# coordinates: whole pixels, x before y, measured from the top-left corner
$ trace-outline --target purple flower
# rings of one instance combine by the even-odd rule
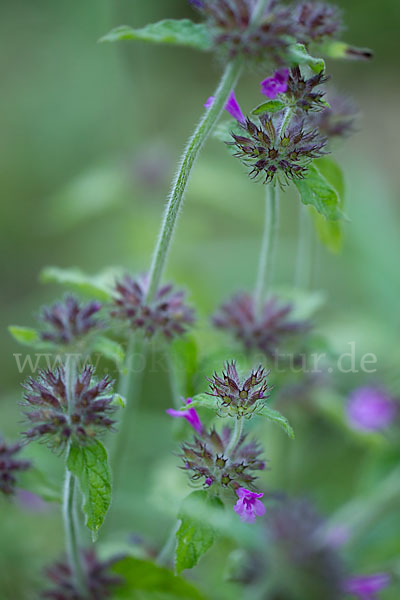
[[[240,517],[241,521],[251,523],[255,522],[257,516],[261,516],[265,514],[266,509],[263,503],[258,499],[263,497],[263,493],[254,493],[242,487],[235,491],[239,498],[233,509]]]
[[[274,75],[266,79],[261,82],[261,93],[271,99],[276,99],[279,93],[284,93],[288,90],[289,69],[284,68],[275,72]]]
[[[234,118],[240,123],[245,124],[245,118],[237,101],[234,92],[232,91],[225,106],[225,110]],[[204,105],[205,108],[210,108],[213,104],[215,98],[212,96],[208,98],[208,99]]]
[[[355,596],[361,600],[377,600],[378,598],[377,593],[389,585],[390,581],[390,576],[385,573],[378,573],[370,575],[358,576],[350,578],[345,581],[344,591]]]
[[[166,413],[174,417],[182,417],[186,419],[191,426],[195,429],[198,434],[202,434],[203,427],[199,417],[195,409],[193,408],[189,408],[185,410],[166,409]],[[186,405],[190,404],[192,401],[191,397],[186,400]]]
[[[396,413],[396,406],[393,400],[383,389],[365,386],[358,388],[352,393],[347,406],[347,415],[349,423],[354,429],[368,431],[378,431],[387,427],[391,424],[395,417]]]

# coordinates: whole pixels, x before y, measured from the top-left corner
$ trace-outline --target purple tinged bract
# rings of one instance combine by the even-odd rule
[[[344,591],[355,596],[360,600],[378,600],[377,593],[388,586],[390,582],[390,577],[387,573],[381,572],[376,574],[357,576],[347,579],[344,586]]]
[[[182,417],[187,420],[187,421],[195,430],[198,434],[202,434],[203,426],[199,417],[195,409],[193,408],[188,408],[185,410],[177,410],[172,408],[166,410],[167,414],[174,417]],[[192,398],[188,398],[186,401],[186,405],[188,405],[192,402]]]
[[[365,386],[355,390],[350,397],[347,407],[347,416],[350,426],[355,429],[365,431],[378,431],[386,428],[394,421],[396,414],[396,406],[393,400],[385,390],[377,387]]]
[[[245,123],[245,118],[237,101],[234,92],[232,91],[225,106],[225,110],[234,118],[240,123],[243,124]],[[205,108],[210,108],[215,100],[214,96],[210,96],[204,105]]]
[[[284,68],[275,72],[273,76],[267,78],[261,82],[261,93],[271,99],[276,99],[280,93],[284,93],[288,90],[289,68]]]
[[[238,499],[233,509],[240,517],[241,521],[249,523],[254,523],[257,516],[263,516],[266,511],[265,505],[258,499],[263,497],[263,493],[254,493],[242,487],[235,491],[239,499]]]

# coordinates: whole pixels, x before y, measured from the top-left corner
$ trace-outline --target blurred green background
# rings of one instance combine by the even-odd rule
[[[37,279],[43,266],[79,267],[90,274],[118,264],[135,273],[148,267],[166,197],[180,152],[219,76],[220,66],[211,55],[139,43],[97,44],[98,39],[116,25],[129,24],[136,27],[167,17],[180,18],[194,14],[185,0],[87,0],[83,2],[20,1],[2,0],[0,125],[2,132],[0,182],[2,192],[0,250],[2,256],[0,430],[11,439],[21,430],[18,404],[20,378],[13,353],[24,352],[8,335],[7,324],[34,325],[39,307],[64,293],[60,288],[40,284]],[[397,58],[400,5],[396,0],[342,2],[348,29],[344,36],[348,42],[375,49],[373,63],[344,62],[327,64],[337,89],[352,96],[360,107],[359,131],[336,152],[346,174],[348,223],[344,251],[335,256],[320,248],[314,285],[325,292],[328,300],[319,325],[339,350],[355,339],[359,353],[372,352],[378,355],[378,377],[400,394],[397,373],[400,320],[399,295],[400,221],[398,151],[399,135]],[[248,180],[243,168],[227,154],[221,142],[210,140],[202,154],[191,181],[168,265],[168,277],[188,288],[200,316],[199,328],[207,326],[208,315],[231,291],[252,287],[261,233],[263,190]],[[266,448],[273,462],[267,485],[298,494],[308,493],[328,515],[352,498],[375,490],[399,457],[392,450],[358,440],[317,414],[310,424],[300,410],[290,409],[297,433],[296,450],[288,449],[282,433],[271,432]],[[127,491],[121,523],[129,519],[131,532],[146,536],[155,547],[163,541],[177,506],[167,512],[160,503],[157,522],[143,504],[143,499],[160,496],[175,472],[174,446],[163,410],[171,404],[164,376],[149,374],[145,383],[140,424],[132,433],[132,461],[126,464],[132,491]],[[57,509],[33,515],[16,506],[0,504],[0,599],[13,600],[34,598],[44,564],[62,552],[62,530]],[[351,557],[356,570],[380,569],[390,563],[400,569],[400,523],[395,509],[378,518]],[[297,223],[297,198],[290,192],[282,197],[282,227],[279,241],[277,283],[290,286],[294,277]],[[258,81],[267,73],[248,73],[240,82],[236,95],[245,109],[258,102]],[[219,584],[221,564],[202,588],[208,592],[218,585],[217,600],[237,594],[233,584]],[[46,470],[61,481],[58,461],[41,448],[30,451],[46,463]],[[342,397],[363,379],[342,376],[336,384]],[[274,470],[274,462],[289,452],[291,465]],[[394,600],[400,596],[400,588],[394,586],[382,597]],[[310,446],[326,449],[323,465]],[[297,465],[295,456],[309,456],[308,464]],[[152,478],[145,477],[149,464],[154,466]],[[213,558],[205,560],[211,570]]]

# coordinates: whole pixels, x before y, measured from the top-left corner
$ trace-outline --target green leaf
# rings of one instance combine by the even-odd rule
[[[325,70],[325,61],[321,58],[316,58],[310,55],[304,45],[299,43],[291,45],[288,49],[288,54],[289,58],[292,62],[292,66],[303,65],[308,65],[315,73],[319,73]]]
[[[326,56],[330,58],[337,59],[360,60],[370,60],[373,56],[373,51],[367,48],[362,48],[350,45],[345,42],[341,41],[332,41],[326,43],[322,45],[321,52]]]
[[[16,341],[24,345],[30,346],[34,346],[38,342],[40,342],[40,337],[38,333],[35,329],[31,328],[16,326],[9,326],[8,329],[10,333]]]
[[[27,470],[20,473],[18,477],[18,484],[21,489],[25,489],[39,496],[47,502],[54,502],[61,503],[62,499],[59,488],[60,487],[48,480],[46,475],[35,467],[32,467]]]
[[[109,301],[111,298],[110,286],[106,282],[105,276],[101,275],[97,276],[89,276],[77,268],[63,269],[56,267],[45,267],[40,274],[40,281],[44,283],[57,283],[94,298],[104,301]]]
[[[169,44],[181,46],[192,47],[206,52],[212,48],[212,39],[209,32],[209,28],[204,24],[195,23],[187,19],[179,20],[167,19],[156,23],[149,24],[140,29],[134,29],[128,26],[123,26],[117,27],[100,39],[100,42],[112,42],[124,40],[138,40],[161,44]]]
[[[116,563],[112,568],[113,572],[118,575],[123,579],[123,584],[113,592],[113,598],[117,599],[136,600],[205,600],[203,595],[190,583],[184,580],[182,577],[176,576],[169,570],[159,566],[149,561],[131,557],[127,557]]]
[[[104,336],[97,336],[94,340],[91,349],[96,352],[98,352],[108,359],[115,363],[119,370],[122,370],[124,364],[125,358],[125,352],[122,346],[117,342]]]
[[[220,511],[223,506],[222,502],[217,498],[211,497],[207,491],[194,491],[184,501],[177,517],[182,521],[176,535],[177,544],[176,551],[176,570],[178,574],[187,569],[193,568],[198,562],[201,557],[213,544],[216,538],[215,515],[216,511]]]
[[[256,413],[265,417],[270,421],[279,425],[287,434],[290,438],[294,439],[295,435],[293,429],[290,425],[287,419],[282,414],[266,405],[265,405]]]
[[[172,366],[177,384],[177,393],[182,396],[188,397],[193,395],[194,391],[193,381],[197,368],[197,361],[198,355],[197,342],[193,336],[188,335],[177,339],[170,344],[169,350]]]
[[[93,440],[89,444],[82,446],[75,444],[71,445],[67,459],[67,467],[77,479],[84,498],[83,505],[83,511],[86,516],[86,525],[92,532],[93,539],[96,539],[97,533],[103,522],[111,501],[111,475],[108,463],[107,452],[102,443],[97,440]]]
[[[204,393],[201,393],[193,396],[192,401],[190,404],[190,408],[205,408],[217,411],[217,398]],[[186,405],[181,408],[181,410],[188,410]]]
[[[125,408],[127,403],[126,398],[123,396],[119,394],[114,394],[113,399],[111,404],[115,406],[117,406],[121,408]]]
[[[342,208],[344,203],[345,189],[345,184],[344,175],[342,170],[340,166],[336,161],[329,157],[324,157],[319,159],[314,163],[317,167],[319,171],[325,178],[335,189],[338,194],[339,198],[340,205]]]
[[[267,113],[275,113],[286,108],[286,104],[283,102],[279,100],[271,100],[260,105],[252,111],[252,114],[257,115]]]
[[[295,184],[300,194],[303,204],[312,206],[322,215],[329,220],[339,220],[343,215],[340,209],[341,203],[338,193],[319,170],[314,162],[308,168],[308,176],[303,180],[295,180]]]

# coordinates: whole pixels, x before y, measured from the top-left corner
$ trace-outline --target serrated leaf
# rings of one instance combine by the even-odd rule
[[[14,326],[9,326],[8,329],[13,338],[18,342],[24,345],[31,346],[35,346],[36,342],[40,342],[40,337],[38,333],[35,329],[26,327]]]
[[[287,419],[282,414],[266,405],[265,405],[256,413],[265,417],[270,421],[279,425],[287,434],[290,438],[294,439],[295,435],[293,429],[290,425]]]
[[[94,440],[83,446],[76,444],[72,444],[69,451],[67,459],[67,467],[77,479],[84,498],[82,509],[86,517],[86,525],[92,532],[93,539],[96,539],[99,530],[103,522],[111,502],[111,475],[108,463],[107,451],[99,440]]]
[[[308,65],[315,73],[319,73],[325,70],[325,61],[321,58],[316,58],[310,55],[304,45],[299,43],[289,45],[288,52],[288,56],[291,61],[293,66],[302,65]]]
[[[350,45],[348,43],[341,41],[332,41],[324,44],[320,48],[322,53],[326,56],[330,58],[337,59],[360,60],[370,60],[373,56],[373,52],[368,48],[362,48]]]
[[[97,336],[94,340],[91,346],[92,350],[101,354],[106,358],[110,360],[121,370],[123,367],[125,359],[125,352],[122,346],[116,341],[111,339],[104,336]]]
[[[295,184],[300,194],[303,204],[313,206],[322,215],[327,219],[333,221],[337,220],[343,216],[340,208],[341,202],[338,194],[334,188],[317,168],[316,163],[312,163],[308,168],[308,173],[304,180],[294,180]]]
[[[60,503],[62,502],[62,498],[59,487],[49,480],[45,474],[35,467],[30,467],[28,470],[24,471],[19,474],[18,482],[20,489],[25,489],[37,495],[47,502],[55,502]]]
[[[122,578],[123,582],[113,593],[113,598],[132,600],[175,600],[205,600],[204,596],[190,583],[186,581],[181,577],[174,575],[172,571],[148,561],[132,557],[127,557],[118,562],[112,567],[112,571]]]
[[[40,281],[44,283],[57,283],[94,298],[104,301],[109,301],[111,298],[111,293],[109,287],[102,276],[91,276],[86,274],[79,269],[75,268],[67,269],[63,269],[56,267],[45,267],[40,274]]]
[[[211,497],[207,491],[194,491],[184,501],[177,518],[182,521],[176,535],[177,546],[176,547],[176,570],[178,574],[187,569],[193,568],[198,562],[201,557],[213,544],[216,538],[217,533],[214,525],[215,519],[215,511],[220,510],[223,506],[222,502],[217,498]]]
[[[252,111],[252,114],[257,115],[263,114],[266,113],[275,113],[286,108],[286,104],[283,102],[279,100],[271,100],[260,105]]]
[[[124,40],[138,40],[161,44],[170,44],[195,48],[206,52],[212,48],[212,39],[208,27],[204,24],[195,23],[188,19],[177,20],[167,19],[156,23],[149,24],[144,27],[139,29],[135,29],[129,26],[123,26],[117,27],[100,39],[100,42],[114,42]]]
[[[192,397],[192,401],[190,404],[190,408],[205,408],[217,411],[217,399],[214,397],[204,393],[196,395]],[[187,410],[188,407],[186,405],[181,408],[181,410]]]

